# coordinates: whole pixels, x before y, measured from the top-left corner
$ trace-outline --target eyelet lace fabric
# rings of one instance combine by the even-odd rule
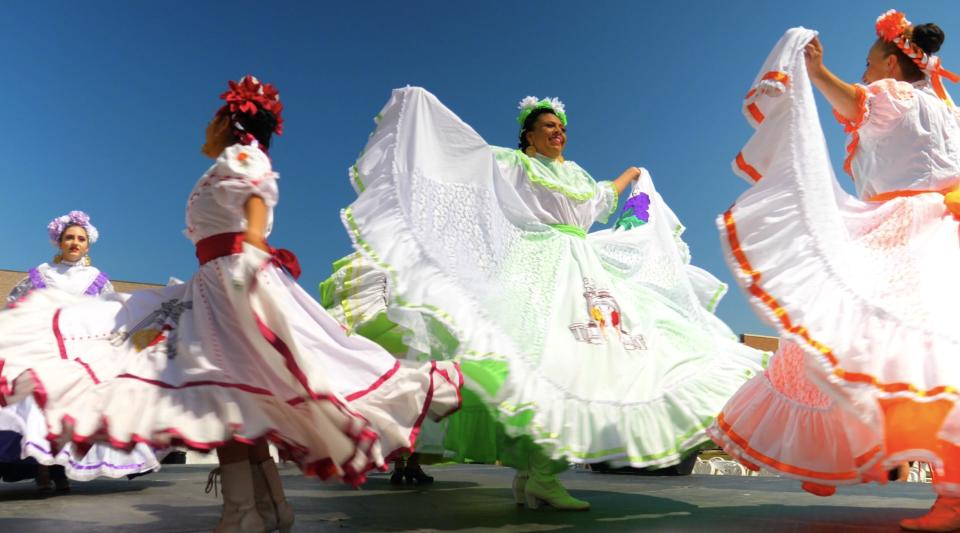
[[[788,398],[804,405],[820,408],[827,408],[833,403],[828,396],[806,378],[803,352],[795,343],[783,342],[781,348],[771,360],[770,365],[766,371],[766,375],[775,389]]]
[[[562,237],[522,231],[498,211],[481,208],[495,201],[490,191],[470,185],[432,180],[417,173],[411,176],[410,219],[414,235],[422,243],[427,255],[436,257],[437,262],[444,265],[444,272],[468,289],[477,309],[490,309],[485,314],[506,333],[527,356],[536,358],[541,350],[551,295],[555,288],[556,272],[566,248]]]
[[[911,245],[915,230],[915,203],[908,201],[896,200],[887,216],[878,219],[872,218],[864,222],[862,226],[854,228],[855,233],[851,235],[852,243],[864,263],[874,265],[870,271],[863,274],[870,282],[860,290],[876,305],[897,313],[913,323],[921,324],[929,320],[929,307],[925,305],[922,296],[920,278],[922,268]]]

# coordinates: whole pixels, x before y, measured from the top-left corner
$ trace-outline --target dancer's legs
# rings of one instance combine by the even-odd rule
[[[254,481],[250,461],[253,454],[258,453],[253,446],[233,441],[217,449],[224,502],[220,521],[215,529],[215,533],[254,532],[262,532],[265,528],[264,521],[257,512],[254,494]]]
[[[280,471],[270,455],[270,450],[265,439],[260,439],[250,449],[250,466],[253,471],[253,491],[254,497],[257,501],[257,511],[262,519],[267,531],[279,529],[281,533],[288,533],[293,526],[294,517],[292,509],[283,491],[283,482],[280,478]]]
[[[514,494],[518,504],[524,503],[531,508],[537,508],[543,503],[560,510],[581,511],[590,509],[590,503],[574,498],[559,481],[558,474],[570,466],[564,461],[552,460],[543,452],[542,448],[531,441],[528,437],[513,438],[503,435],[500,446],[501,464],[514,468],[517,472],[513,484]]]

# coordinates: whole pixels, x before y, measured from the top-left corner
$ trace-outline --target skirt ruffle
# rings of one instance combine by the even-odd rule
[[[168,450],[155,451],[143,444],[138,444],[129,452],[121,452],[102,444],[95,445],[83,454],[74,444],[69,444],[55,453],[47,439],[46,422],[42,411],[31,396],[19,402],[0,410],[0,479],[11,481],[34,477],[37,465],[63,465],[67,478],[79,481],[88,481],[99,477],[118,478],[159,470],[163,458]]]
[[[208,452],[230,441],[250,443],[264,437],[276,444],[282,456],[296,462],[306,474],[360,483],[370,468],[383,468],[385,457],[414,446],[421,422],[427,418],[439,418],[459,408],[461,376],[455,363],[404,366],[369,340],[346,336],[338,324],[297,285],[256,250],[207,262],[188,283],[107,300],[80,300],[50,291],[36,292],[0,317],[0,398],[9,404],[30,397],[43,409],[49,431],[47,437],[56,450],[73,442],[82,452],[99,442],[127,452],[142,443],[157,449],[177,445]]]
[[[363,183],[359,198],[341,216],[359,254],[387,276],[389,291],[388,318],[404,329],[404,337],[429,347],[425,351],[460,361],[469,389],[488,406],[508,437],[528,437],[552,458],[584,463],[607,461],[617,465],[664,466],[679,462],[686,453],[707,441],[706,430],[726,400],[760,368],[763,354],[739,344],[730,330],[708,311],[722,294],[724,286],[703,271],[690,272],[686,247],[678,237],[682,230],[648,181],[638,185],[653,198],[652,224],[631,230],[596,232],[585,240],[548,229],[529,229],[511,186],[499,178],[491,150],[475,133],[422,88],[395,90],[356,168],[355,183]],[[598,288],[615,295],[633,332],[648,335],[649,350],[640,336],[609,328],[602,340],[580,338],[574,329],[588,321],[584,282],[589,275]],[[471,423],[456,430],[454,438],[469,438]],[[454,145],[447,140],[456,131]],[[696,288],[690,276],[699,276]]]
[[[831,166],[802,49],[816,33],[803,29],[791,29],[767,59],[744,106],[757,130],[734,162],[735,169],[754,183],[717,222],[726,259],[756,312],[804,353],[807,379],[832,399],[835,409],[852,422],[825,421],[819,426],[827,442],[842,443],[854,435],[853,445],[827,452],[828,464],[811,463],[813,471],[844,474],[835,484],[873,477],[862,473],[870,462],[886,469],[908,460],[928,461],[935,468],[934,488],[942,494],[960,497],[960,413],[956,410],[960,382],[960,339],[954,322],[960,286],[952,282],[960,268],[960,224],[946,208],[941,194],[927,193],[880,202],[865,202],[841,190]],[[762,438],[754,429],[765,404],[751,405],[744,400],[751,393],[762,399],[761,386],[754,384],[725,407],[724,419],[747,443],[732,445],[719,426],[713,431],[736,455],[755,448],[779,463],[792,464],[802,457],[802,441],[757,446]],[[785,81],[780,91],[765,91],[762,82],[772,74]],[[850,453],[850,458],[834,457],[834,452]]]
[[[765,469],[800,480],[814,493],[832,492],[832,486],[856,484],[871,481],[886,482],[886,471],[880,467],[883,449],[880,434],[843,409],[808,380],[803,373],[803,352],[794,344],[784,340],[763,374],[753,378],[732,397],[709,430],[709,436],[730,455],[752,470]]]

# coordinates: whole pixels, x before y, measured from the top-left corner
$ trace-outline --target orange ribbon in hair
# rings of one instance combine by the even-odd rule
[[[953,106],[953,101],[946,91],[941,78],[945,77],[952,82],[956,83],[960,82],[960,76],[943,68],[940,63],[940,58],[935,56],[930,56],[928,60],[928,66],[926,70],[930,77],[932,87],[937,95],[944,101]]]
[[[875,26],[878,37],[894,44],[922,70],[929,76],[933,90],[939,98],[952,107],[954,103],[943,85],[942,78],[945,77],[954,83],[960,82],[960,76],[943,68],[939,57],[928,54],[910,40],[908,36],[911,25],[902,12],[891,9],[879,16]]]

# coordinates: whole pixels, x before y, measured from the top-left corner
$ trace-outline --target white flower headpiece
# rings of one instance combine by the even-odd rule
[[[520,113],[517,119],[522,128],[527,117],[536,109],[550,109],[561,121],[565,127],[567,124],[567,118],[565,114],[565,106],[558,98],[554,97],[553,98],[547,97],[540,99],[534,96],[527,96],[520,101],[518,107]]]

